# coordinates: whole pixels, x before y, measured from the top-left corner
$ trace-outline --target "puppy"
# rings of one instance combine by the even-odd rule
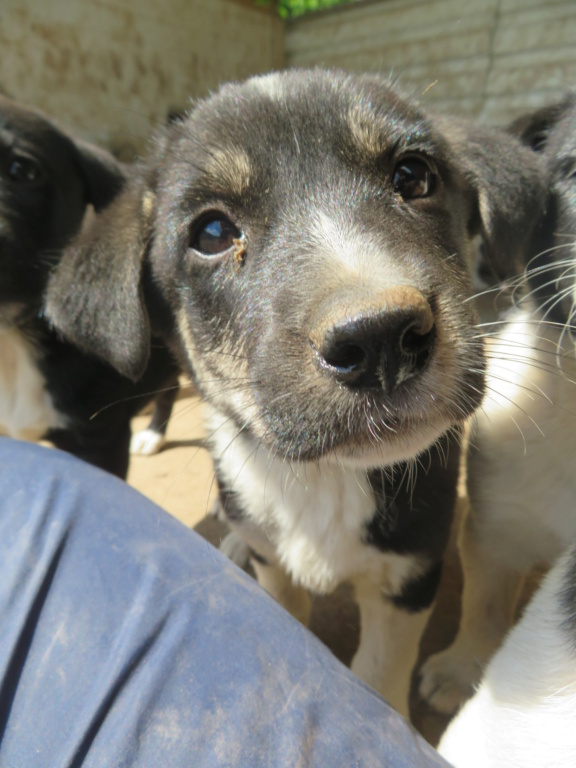
[[[410,674],[435,593],[454,506],[459,459],[459,427],[482,400],[485,361],[470,302],[470,240],[481,231],[495,267],[506,271],[538,211],[541,197],[539,159],[509,136],[429,116],[380,77],[307,70],[267,75],[227,86],[158,138],[156,154],[94,226],[68,250],[51,282],[47,298],[48,314],[59,329],[81,346],[107,358],[121,330],[123,341],[112,361],[126,375],[137,379],[146,363],[152,327],[175,350],[207,404],[210,439],[221,501],[233,530],[249,545],[258,579],[270,593],[303,622],[309,617],[309,591],[328,593],[344,580],[353,581],[361,615],[361,640],[351,668],[407,714]],[[79,270],[86,290],[76,290]]]
[[[525,575],[535,564],[551,564],[566,547],[576,540],[576,515],[574,511],[576,479],[571,458],[576,434],[576,359],[573,334],[576,275],[576,98],[573,94],[561,103],[522,118],[512,128],[547,163],[544,172],[549,196],[546,212],[529,248],[528,292],[501,324],[490,325],[488,381],[486,402],[476,418],[468,464],[470,510],[461,533],[460,548],[465,578],[459,634],[450,648],[428,660],[422,671],[421,692],[436,709],[449,713],[470,695],[484,668],[514,620],[518,598]]]
[[[165,347],[155,345],[151,365],[137,386],[95,357],[81,353],[69,343],[64,343],[52,330],[42,314],[42,297],[51,270],[58,260],[63,248],[77,232],[87,211],[103,209],[119,193],[125,181],[124,169],[106,152],[72,138],[41,114],[0,96],[0,433],[23,439],[35,440],[46,437],[56,445],[122,477],[127,473],[130,419],[158,389],[174,384],[178,369]]]
[[[548,574],[518,624],[514,627],[490,662],[477,692],[450,724],[439,745],[439,752],[456,768],[567,768],[576,762],[576,731],[574,727],[576,708],[576,546],[572,546]]]

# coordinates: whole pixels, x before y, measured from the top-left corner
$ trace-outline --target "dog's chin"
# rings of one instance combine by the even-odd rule
[[[452,425],[447,423],[442,430],[432,426],[425,429],[420,428],[416,434],[399,435],[395,438],[391,438],[377,442],[373,439],[365,445],[354,443],[337,447],[325,457],[325,461],[358,468],[369,469],[391,465],[406,461],[412,460],[429,449]]]
[[[456,424],[456,420],[446,418],[427,423],[418,422],[410,423],[406,422],[379,435],[369,430],[363,433],[335,435],[318,433],[315,439],[311,440],[280,437],[276,435],[273,440],[261,439],[262,443],[269,446],[270,452],[290,461],[343,465],[360,469],[369,469],[387,466],[414,459],[429,449],[439,438]]]

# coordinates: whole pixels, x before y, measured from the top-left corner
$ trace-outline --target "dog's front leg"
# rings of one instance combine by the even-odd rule
[[[464,584],[462,599],[462,613],[458,634],[451,646],[443,651],[430,657],[423,666],[421,672],[420,693],[436,710],[450,715],[472,694],[476,683],[480,680],[484,667],[501,642],[512,623],[516,606],[523,582],[524,573],[516,569],[502,556],[501,549],[504,542],[508,542],[508,551],[513,553],[515,532],[503,525],[501,529],[495,528],[491,536],[481,535],[477,527],[483,525],[483,517],[476,521],[472,510],[467,517],[461,533],[459,546],[463,570]]]
[[[432,607],[411,610],[396,604],[392,598],[384,593],[381,585],[367,580],[355,581],[355,592],[360,614],[360,640],[358,649],[352,661],[351,668],[353,672],[383,695],[396,710],[406,717],[409,717],[409,696],[411,676],[418,657],[420,639],[428,621]]]
[[[177,375],[172,380],[168,381],[165,386],[155,398],[151,420],[146,428],[133,435],[130,444],[130,453],[137,455],[155,455],[161,451],[165,444],[167,427],[180,388]]]

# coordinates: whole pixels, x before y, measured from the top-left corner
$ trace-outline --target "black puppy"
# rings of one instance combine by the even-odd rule
[[[121,332],[125,341],[112,360],[124,374],[137,378],[146,364],[152,326],[176,350],[208,405],[212,450],[223,504],[233,529],[249,544],[259,581],[296,616],[306,621],[309,609],[308,589],[326,593],[346,578],[354,582],[361,615],[361,640],[352,668],[406,713],[410,674],[437,585],[454,505],[459,458],[459,424],[478,406],[483,394],[483,351],[474,324],[468,268],[471,238],[481,231],[496,267],[507,270],[541,201],[537,158],[508,136],[428,117],[418,106],[401,98],[383,78],[314,70],[271,75],[225,87],[157,140],[157,153],[120,196],[66,254],[48,292],[48,312],[58,327],[84,347],[108,357]],[[76,291],[79,269],[89,290]]]
[[[130,419],[157,390],[174,385],[177,369],[170,355],[161,344],[154,346],[150,365],[137,386],[95,357],[81,353],[72,345],[61,341],[42,316],[42,297],[51,270],[57,262],[64,247],[77,232],[89,205],[97,211],[110,203],[124,185],[125,175],[121,166],[106,152],[72,138],[39,113],[0,96],[0,433],[24,439],[48,438],[58,446],[122,477],[127,473]],[[76,290],[81,291],[88,287],[76,283]]]

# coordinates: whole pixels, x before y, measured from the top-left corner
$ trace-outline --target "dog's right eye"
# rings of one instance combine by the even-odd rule
[[[9,163],[7,169],[9,178],[13,181],[20,184],[32,183],[37,181],[41,178],[42,172],[38,163],[33,159],[26,156],[20,155],[12,158]]]
[[[434,191],[436,183],[436,178],[427,162],[420,158],[414,157],[404,158],[396,167],[393,176],[393,183],[394,191],[401,195],[404,200],[413,200],[421,198],[429,197]]]
[[[190,241],[190,247],[201,254],[210,256],[223,254],[235,245],[234,241],[240,238],[241,234],[237,227],[226,217],[222,215],[216,215],[200,220],[196,226],[192,229]]]

